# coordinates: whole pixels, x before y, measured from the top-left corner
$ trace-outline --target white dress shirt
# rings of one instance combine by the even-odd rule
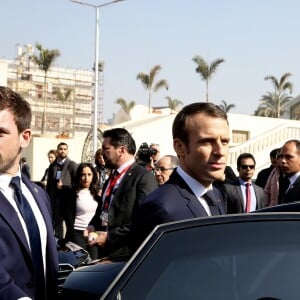
[[[198,181],[189,175],[179,166],[178,166],[176,170],[178,173],[187,184],[193,192],[209,216],[211,216],[212,215],[209,207],[206,201],[203,197],[203,196],[207,191],[212,190],[212,184],[207,188],[205,187]]]

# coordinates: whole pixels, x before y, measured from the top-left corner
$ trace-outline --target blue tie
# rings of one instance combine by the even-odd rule
[[[18,208],[23,218],[26,225],[29,237],[31,252],[32,260],[34,265],[35,287],[35,299],[45,299],[45,284],[44,273],[43,260],[41,248],[41,244],[39,228],[32,210],[26,198],[22,193],[20,183],[20,177],[16,176],[11,179],[10,186],[15,190],[14,198],[16,202]]]

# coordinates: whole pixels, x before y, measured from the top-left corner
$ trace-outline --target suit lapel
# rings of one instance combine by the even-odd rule
[[[136,165],[134,162],[134,164],[130,166],[130,167],[124,175],[124,176],[121,181],[114,195],[114,198],[118,199],[118,195],[124,193],[122,192],[125,186],[127,185],[128,181],[128,180],[131,176],[133,171],[134,171]]]
[[[289,187],[287,192],[285,193],[289,193],[292,189],[293,190],[295,186],[299,184],[300,180],[300,175],[299,175],[293,184]]]
[[[61,177],[62,181],[64,181],[67,175],[68,171],[68,167],[70,162],[68,158],[66,158],[64,164],[62,171],[62,173]]]
[[[187,205],[190,210],[192,215],[195,217],[201,217],[208,216],[208,215],[205,209],[197,198],[194,194],[193,192],[187,184],[180,176],[175,170],[172,174],[171,173],[170,179],[166,184],[171,183],[169,184],[174,184],[174,183],[179,187],[179,191],[184,198],[188,200]]]
[[[46,205],[46,198],[45,200],[43,195],[43,199],[39,199],[40,195],[41,196],[38,188],[31,183],[30,180],[25,177],[21,177],[23,182],[30,191],[36,202],[42,215],[45,222],[47,228],[47,232],[49,233],[53,232],[53,226],[51,222],[51,215],[49,219],[49,210]]]
[[[0,191],[0,198],[1,206],[0,215],[4,218],[11,229],[20,241],[29,254],[30,254],[30,252],[27,240],[22,226],[16,211],[3,194]]]
[[[237,181],[235,181],[234,187],[237,194],[238,200],[239,200],[238,204],[239,206],[239,210],[240,212],[244,212],[245,211],[244,206],[244,198],[242,192],[241,184],[240,183],[238,179]]]
[[[185,197],[189,200],[187,204],[187,205],[191,212],[194,216],[195,217],[199,217],[208,216],[207,212],[206,211],[194,194],[193,195],[189,194],[188,197]]]

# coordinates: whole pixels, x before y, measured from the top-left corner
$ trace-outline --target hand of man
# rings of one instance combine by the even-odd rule
[[[108,236],[107,232],[101,231],[97,231],[98,236],[93,240],[88,242],[91,247],[93,245],[97,245],[101,247],[104,247],[106,243]]]
[[[89,233],[94,232],[95,232],[95,229],[93,225],[88,225],[88,227],[84,230],[83,235],[87,240],[89,236]]]

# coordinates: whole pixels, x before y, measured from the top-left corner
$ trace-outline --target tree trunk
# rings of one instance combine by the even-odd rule
[[[47,94],[47,75],[45,71],[44,82],[44,101],[43,106],[42,123],[41,134],[44,134],[46,130],[46,110]]]
[[[206,81],[206,102],[209,102],[208,91],[208,78]]]

